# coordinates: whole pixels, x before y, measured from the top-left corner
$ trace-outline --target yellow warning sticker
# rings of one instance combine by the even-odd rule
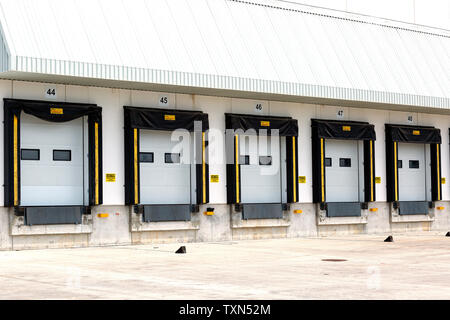
[[[211,175],[211,183],[218,183],[219,181],[219,175]]]
[[[349,126],[343,126],[342,129],[344,131],[351,131],[351,127]]]
[[[298,179],[298,183],[303,183],[301,184],[306,183],[306,176],[299,176]]]
[[[270,125],[270,121],[261,121],[260,124],[262,126],[269,127]]]
[[[116,182],[116,174],[114,173],[106,173],[106,182]]]
[[[174,121],[175,119],[175,115],[164,115],[164,120]]]
[[[444,178],[441,178],[441,184],[445,184],[446,182],[446,178],[442,177]]]
[[[63,108],[50,108],[50,113],[53,114],[63,114]]]
[[[420,131],[418,130],[413,130],[413,135],[420,135]]]
[[[381,182],[381,177],[375,177],[375,182],[376,184],[380,184]]]

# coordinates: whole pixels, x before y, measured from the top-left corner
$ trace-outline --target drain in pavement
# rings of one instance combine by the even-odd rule
[[[343,262],[348,260],[345,259],[322,259],[322,261],[333,262]]]

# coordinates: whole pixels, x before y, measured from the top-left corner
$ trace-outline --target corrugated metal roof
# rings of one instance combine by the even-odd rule
[[[0,67],[4,77],[13,72],[44,74],[232,90],[359,101],[433,107],[450,109],[450,32],[443,30],[271,0],[248,1],[222,0],[0,0],[0,22],[1,26]]]

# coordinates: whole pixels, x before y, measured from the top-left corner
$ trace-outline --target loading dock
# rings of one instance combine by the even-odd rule
[[[4,99],[5,138],[5,206],[14,207],[17,215],[24,215],[25,225],[66,224],[79,224],[83,213],[89,212],[89,206],[102,204],[102,195],[101,178],[102,174],[101,157],[101,108],[94,105],[70,103],[51,103],[43,101]]]
[[[367,209],[367,202],[375,201],[375,161],[374,142],[376,138],[373,125],[365,122],[312,119],[312,146],[313,176],[313,202],[320,204],[320,210],[326,211],[326,217],[342,217],[361,216],[361,210]]]
[[[190,221],[192,212],[198,212],[198,205],[208,203],[209,195],[208,177],[209,173],[206,152],[207,143],[206,138],[206,132],[208,128],[208,116],[200,111],[188,111],[164,109],[131,107],[125,105],[124,109],[125,121],[125,195],[127,205],[134,205],[135,212],[142,214],[143,222],[174,221]],[[172,133],[177,130],[183,130],[182,140],[172,139]]]
[[[429,211],[433,206],[433,202],[441,200],[441,170],[440,149],[441,139],[440,130],[433,127],[415,126],[410,126],[391,124],[385,124],[386,136],[386,158],[387,180],[387,197],[389,202],[392,202],[392,209],[398,211],[398,215],[428,215]]]
[[[227,164],[227,203],[235,205],[235,210],[242,213],[242,220],[254,219],[283,218],[283,210],[287,209],[289,203],[294,203],[298,201],[297,173],[298,148],[297,144],[298,128],[297,121],[289,117],[272,117],[226,113],[225,118],[226,122]]]

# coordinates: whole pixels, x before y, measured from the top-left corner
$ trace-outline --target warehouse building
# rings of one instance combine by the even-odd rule
[[[3,102],[2,163],[3,187],[0,198],[0,250],[173,242],[210,241],[418,231],[448,231],[450,227],[450,186],[446,182],[450,168],[449,138],[450,118],[450,31],[446,30],[279,1],[195,0],[89,1],[89,5],[76,1],[47,1],[48,6],[34,0],[0,1],[0,96]]]

